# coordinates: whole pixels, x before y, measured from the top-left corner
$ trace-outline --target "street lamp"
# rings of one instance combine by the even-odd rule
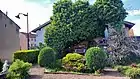
[[[20,19],[20,16],[21,14],[27,17],[27,46],[29,51],[29,28],[28,17],[28,13],[26,14],[20,13],[16,16],[15,17],[19,19]]]

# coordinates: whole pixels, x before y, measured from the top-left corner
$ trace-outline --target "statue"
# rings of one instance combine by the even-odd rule
[[[6,73],[8,70],[8,65],[9,67],[8,62],[6,59],[3,65],[2,72],[0,73]]]

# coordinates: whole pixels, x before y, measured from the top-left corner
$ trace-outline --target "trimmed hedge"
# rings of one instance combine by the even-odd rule
[[[46,67],[51,68],[55,66],[56,58],[56,52],[52,49],[54,48],[48,47],[43,48],[40,52],[40,53],[38,57],[38,64],[43,67]]]
[[[66,55],[67,56],[63,58],[62,61],[63,67],[68,71],[73,71],[80,72],[85,69],[84,58],[84,56],[77,53],[70,53]]]
[[[14,53],[13,58],[14,62],[16,59],[24,60],[22,61],[27,62],[35,64],[37,63],[39,52],[39,50],[20,50],[22,51],[18,51]]]
[[[91,71],[96,71],[104,68],[106,65],[107,54],[100,48],[98,47],[93,47],[89,48],[86,52],[85,56],[86,60],[86,65],[89,66],[87,67],[91,69]]]

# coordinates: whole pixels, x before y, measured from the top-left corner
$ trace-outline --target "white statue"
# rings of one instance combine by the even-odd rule
[[[8,71],[8,65],[9,67],[8,62],[6,59],[3,65],[2,72],[3,73],[4,73]]]

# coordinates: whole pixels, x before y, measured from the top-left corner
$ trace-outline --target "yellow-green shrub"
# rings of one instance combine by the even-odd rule
[[[14,61],[8,70],[7,79],[28,79],[29,77],[29,73],[28,72],[32,65],[33,64],[31,64],[27,62],[20,61],[18,58],[16,61],[15,59],[15,63]]]
[[[140,79],[140,68],[131,68],[127,69],[124,73],[124,75],[125,75],[131,78],[132,79]]]
[[[116,66],[115,68],[124,75],[130,77],[130,79],[140,79],[140,68],[138,67],[124,66]]]
[[[84,56],[76,53],[70,53],[66,55],[67,56],[62,59],[62,63],[65,69],[69,71],[83,71],[81,70],[85,68],[84,62],[83,58],[84,60]]]
[[[13,60],[19,59],[24,61],[25,62],[33,63],[37,63],[39,52],[39,50],[20,50],[22,51],[18,51],[13,54]]]

